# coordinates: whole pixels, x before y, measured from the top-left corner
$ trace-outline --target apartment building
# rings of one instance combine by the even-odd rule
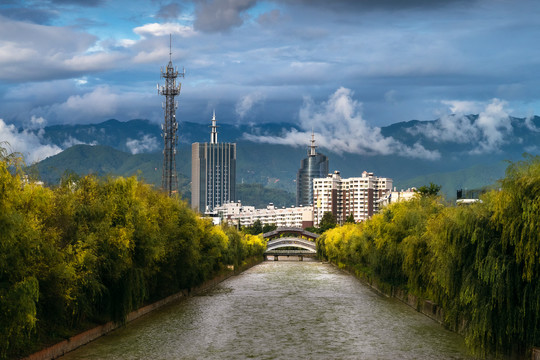
[[[354,177],[345,179],[341,178],[339,170],[331,174],[324,178],[313,179],[313,218],[315,226],[319,226],[321,220],[325,212],[331,212],[335,217],[339,225],[343,224],[348,217],[352,214],[356,222],[364,221],[369,218],[378,211],[380,206],[379,200],[385,197],[392,189],[392,179],[388,178],[381,178],[377,177],[372,173],[364,171],[361,177]]]

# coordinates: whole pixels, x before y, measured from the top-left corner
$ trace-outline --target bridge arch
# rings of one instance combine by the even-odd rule
[[[283,237],[268,241],[267,248],[266,252],[271,252],[278,249],[287,247],[291,247],[300,248],[308,251],[311,253],[316,253],[316,244],[312,241],[300,238],[292,237]]]

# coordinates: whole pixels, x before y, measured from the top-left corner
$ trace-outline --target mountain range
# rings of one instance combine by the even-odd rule
[[[436,153],[439,158],[433,159],[395,154],[374,154],[370,155],[332,152],[324,148],[317,149],[329,157],[330,171],[339,170],[343,177],[360,176],[365,169],[379,176],[392,178],[396,188],[416,187],[433,182],[442,186],[442,191],[450,198],[455,197],[456,190],[462,188],[477,188],[492,184],[504,175],[507,162],[519,160],[524,152],[538,153],[540,117],[511,118],[505,123],[489,127],[482,123],[483,119],[478,115],[471,115],[447,125],[449,120],[417,121],[400,122],[380,128],[380,134],[386,139],[391,138],[410,148],[420,145],[425,149]],[[55,185],[67,170],[81,174],[91,173],[129,176],[136,175],[152,184],[160,185],[162,167],[161,142],[161,129],[159,125],[146,120],[137,119],[123,122],[112,119],[101,123],[81,125],[54,125],[35,131],[43,144],[55,145],[65,150],[34,165],[44,182]],[[270,144],[252,140],[255,135],[279,137],[288,132],[301,130],[296,125],[288,123],[267,123],[256,126],[221,124],[219,128],[219,142],[237,142],[237,170],[238,198],[247,204],[260,206],[268,202],[273,202],[280,206],[287,206],[294,203],[296,187],[296,175],[302,158],[306,157],[308,140],[298,146]],[[179,143],[177,155],[180,188],[183,198],[190,199],[189,188],[191,166],[191,143],[209,141],[209,125],[182,121],[179,127]],[[255,187],[249,184],[259,184],[263,187]]]

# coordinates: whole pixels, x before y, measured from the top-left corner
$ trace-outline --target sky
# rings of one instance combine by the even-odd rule
[[[436,154],[425,153],[422,147],[405,148],[378,133],[381,126],[408,120],[431,120],[446,117],[450,114],[489,113],[496,107],[504,116],[529,117],[540,112],[540,16],[540,2],[536,0],[275,0],[195,0],[189,1],[129,0],[2,0],[0,7],[0,134],[15,134],[21,130],[57,124],[97,123],[113,118],[124,121],[140,117],[158,123],[163,120],[162,99],[157,93],[156,84],[163,84],[159,70],[169,62],[169,34],[172,38],[172,63],[185,71],[178,103],[177,117],[180,121],[209,122],[215,108],[217,120],[233,124],[256,124],[266,122],[292,122],[301,125],[303,138],[313,129],[320,134],[323,145],[341,147],[342,151],[361,152],[375,144],[376,153],[401,153],[436,159]],[[349,134],[347,127],[358,127],[356,135],[369,134],[365,145],[343,144]],[[259,141],[285,143],[298,140],[292,132],[282,140],[259,138]],[[494,120],[486,125],[500,132],[505,126],[496,114]],[[441,135],[448,134],[445,128],[438,128]],[[482,138],[489,145],[493,138]]]

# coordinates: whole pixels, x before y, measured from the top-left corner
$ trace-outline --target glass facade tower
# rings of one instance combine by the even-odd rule
[[[217,143],[217,130],[215,112],[212,119],[212,126],[211,141],[208,143],[192,143],[192,165],[191,204],[193,209],[197,210],[201,213],[207,213],[212,212],[215,208],[236,200],[235,186],[236,184],[236,143]]]
[[[301,166],[297,174],[297,187],[296,206],[308,206],[313,204],[313,179],[318,178],[325,178],[328,173],[329,162],[327,157],[323,154],[316,152],[314,134],[312,134],[311,144],[308,153],[308,157],[303,159],[301,162]]]

